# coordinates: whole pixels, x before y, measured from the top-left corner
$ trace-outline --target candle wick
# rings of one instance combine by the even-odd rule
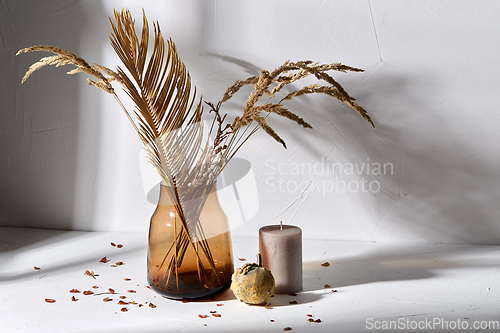
[[[260,252],[258,252],[257,255],[257,263],[258,267],[262,267],[262,257]]]
[[[282,221],[280,221],[280,230],[282,230],[282,225],[283,227]]]

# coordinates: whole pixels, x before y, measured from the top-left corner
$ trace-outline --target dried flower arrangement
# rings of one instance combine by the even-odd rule
[[[199,222],[200,211],[203,207],[203,201],[194,208],[188,205],[194,198],[202,198],[212,191],[218,176],[244,143],[259,129],[263,130],[286,148],[285,141],[266,123],[266,116],[276,114],[307,128],[313,128],[306,121],[283,106],[283,102],[307,94],[321,93],[335,98],[355,110],[374,127],[374,123],[366,112],[327,71],[359,72],[363,70],[338,63],[320,64],[310,61],[286,62],[272,72],[264,71],[243,81],[237,81],[227,89],[221,101],[216,104],[206,102],[214,116],[209,133],[204,133],[202,118],[204,112],[201,97],[198,101],[190,76],[180,59],[172,40],[164,40],[157,22],[153,24],[154,38],[152,52],[148,57],[149,37],[149,24],[143,11],[143,26],[140,38],[135,30],[135,22],[128,10],[114,11],[115,23],[110,19],[112,30],[110,42],[125,69],[118,67],[116,71],[98,64],[91,65],[77,55],[53,46],[34,46],[22,49],[17,54],[38,51],[50,52],[54,55],[45,57],[31,66],[22,80],[22,83],[35,71],[47,65],[72,65],[77,66],[67,74],[85,73],[93,77],[88,83],[114,96],[141,139],[151,162],[157,169],[175,205],[175,213],[182,226],[177,232],[175,244],[164,257],[175,251],[169,261],[170,274],[175,275],[188,248],[192,248],[198,261],[198,273],[201,282],[208,282],[207,272],[216,270],[210,247],[204,238],[204,232]],[[245,85],[253,85],[254,89],[244,107],[242,116],[235,118],[233,122],[226,122],[227,114],[222,115],[220,110],[223,103],[227,101]],[[312,84],[287,94],[276,103],[270,102],[284,87],[311,75],[328,85]],[[134,117],[127,111],[111,84],[117,81],[135,104]],[[268,103],[258,104],[264,94],[269,96]]]

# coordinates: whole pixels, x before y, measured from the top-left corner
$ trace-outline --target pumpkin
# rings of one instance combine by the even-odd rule
[[[231,289],[237,299],[244,303],[257,305],[260,304],[264,304],[274,293],[275,285],[275,281],[271,271],[254,263],[247,263],[233,273],[232,278]]]

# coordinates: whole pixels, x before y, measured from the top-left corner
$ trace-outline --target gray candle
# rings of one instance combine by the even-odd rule
[[[270,270],[276,280],[275,293],[279,294],[297,292],[301,290],[303,286],[302,267],[302,231],[299,227],[287,225],[273,225],[260,228],[259,233],[259,250],[262,256],[262,266]]]

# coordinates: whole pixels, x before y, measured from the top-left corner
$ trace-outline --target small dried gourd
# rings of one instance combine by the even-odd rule
[[[261,266],[259,259],[259,264],[252,263],[248,263],[235,271],[232,276],[231,290],[232,290],[236,298],[242,302],[255,305],[263,304],[274,294],[275,282],[273,275],[269,270]]]

